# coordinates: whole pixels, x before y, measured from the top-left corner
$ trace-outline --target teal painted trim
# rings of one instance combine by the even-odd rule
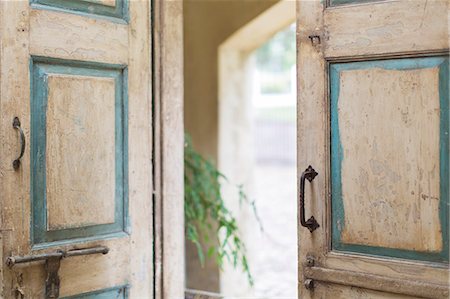
[[[450,129],[449,118],[450,110],[449,103],[450,99],[449,94],[449,60],[448,58],[440,64],[439,77],[440,114],[440,176],[441,180],[440,189],[441,199],[439,205],[439,212],[441,223],[442,235],[446,237],[443,240],[443,246],[446,253],[445,257],[447,262],[449,261],[449,214],[450,198],[449,187],[450,183],[449,166],[449,156],[450,152],[449,143],[450,136],[449,135]]]
[[[360,4],[374,2],[380,2],[380,0],[330,0],[330,6],[348,5],[349,4]]]
[[[343,152],[342,145],[340,141],[340,136],[338,118],[338,99],[340,91],[340,78],[338,65],[334,64],[330,64],[330,80],[331,88],[330,86],[331,122],[331,178],[332,218],[332,244],[334,249],[337,245],[341,244],[340,239],[341,232],[343,228],[345,219],[344,208],[341,197],[342,193],[341,176],[341,166],[343,158]]]
[[[95,291],[91,292],[84,293],[67,297],[61,298],[64,299],[128,299],[129,297],[129,287],[130,286],[126,285],[124,286],[114,287]]]
[[[129,19],[129,0],[115,0],[115,7],[104,5],[97,1],[93,0],[70,0],[72,1],[64,0],[30,0],[30,4],[35,8],[63,11],[77,14],[81,14],[87,16],[99,16],[111,18],[112,20],[116,19],[122,22],[128,23]]]
[[[113,233],[109,234],[95,235],[95,236],[72,239],[70,239],[62,240],[37,244],[32,245],[32,250],[40,250],[49,248],[57,246],[71,245],[75,244],[88,242],[92,241],[107,240],[122,238],[130,235],[128,233],[124,231],[123,231],[121,232]]]
[[[31,83],[30,82],[31,102],[31,199],[32,206],[31,229],[31,240],[34,248],[70,243],[113,236],[118,237],[122,232],[127,232],[128,214],[128,125],[128,97],[127,66],[90,62],[66,60],[33,56],[30,61]],[[110,78],[115,79],[115,183],[115,222],[110,224],[95,225],[51,231],[47,231],[46,182],[46,119],[48,92],[48,76],[52,74],[56,74]]]
[[[447,56],[382,60],[330,64],[330,71],[331,147],[331,162],[332,230],[332,250],[347,251],[362,254],[434,262],[449,262],[449,256],[449,184],[449,100],[449,60]],[[442,232],[443,248],[442,252],[425,252],[351,244],[346,244],[341,241],[341,233],[345,224],[345,214],[342,197],[341,170],[343,155],[342,145],[340,140],[338,106],[340,82],[340,72],[346,70],[352,70],[376,68],[391,70],[408,70],[430,68],[439,67],[439,92],[441,112],[440,117],[440,175],[441,179],[440,190],[440,209],[439,214]]]
[[[123,167],[123,181],[128,183],[124,185],[123,192],[123,197],[127,199],[127,203],[123,207],[123,215],[129,215],[129,207],[128,203],[129,193],[128,184],[129,179],[128,174],[128,138],[128,68],[123,68],[123,80],[122,85],[126,87],[122,91],[122,98],[123,98],[121,110],[122,112],[122,116],[121,114],[123,133],[122,131],[123,161],[122,165]],[[131,233],[131,228],[130,221],[129,217],[125,217],[123,225],[124,229],[124,232]]]

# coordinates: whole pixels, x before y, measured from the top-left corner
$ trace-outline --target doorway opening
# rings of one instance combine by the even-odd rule
[[[221,185],[221,191],[224,202],[235,218],[240,238],[245,245],[248,264],[254,282],[252,286],[240,262],[236,268],[231,259],[225,259],[220,268],[211,259],[205,258],[203,267],[197,259],[197,248],[188,240],[186,244],[186,269],[188,294],[204,294],[213,299],[214,293],[229,298],[297,298],[297,240],[296,177],[296,78],[295,70],[296,46],[295,24],[296,12],[294,1],[191,1],[185,4],[185,46],[185,120],[186,132],[190,135],[194,149],[213,162],[219,171],[227,177],[227,182]],[[248,199],[248,203],[243,203],[236,191],[236,186],[240,186]],[[208,238],[221,240],[223,231],[214,233]],[[203,251],[208,253],[208,248],[204,246]]]
[[[266,24],[275,24],[271,21],[264,23],[264,16],[270,16],[270,10],[233,35],[219,49],[219,122],[218,167],[235,184],[242,185],[255,209],[243,207],[236,198],[231,187],[224,186],[225,201],[236,217],[243,240],[246,244],[249,267],[254,279],[253,287],[243,282],[247,280],[244,273],[227,263],[220,275],[221,293],[227,297],[276,298],[297,298],[297,243],[296,156],[296,59],[295,8],[291,7],[293,14],[290,23],[279,23],[269,28]],[[288,2],[281,4],[288,8]]]
[[[251,233],[248,243],[248,253],[254,274],[255,284],[253,293],[256,297],[277,298],[297,298],[297,264],[292,261],[297,261],[296,180],[296,114],[295,23],[280,32],[254,52],[256,63],[252,101],[253,116],[254,164],[253,180],[256,209],[263,225],[263,231],[258,231]]]

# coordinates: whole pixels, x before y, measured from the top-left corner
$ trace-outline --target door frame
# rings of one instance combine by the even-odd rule
[[[183,80],[183,4],[182,0],[169,1],[165,0],[152,0],[153,9],[150,17],[152,29],[153,90],[153,154],[154,188],[153,192],[154,210],[154,299],[184,298],[185,286],[184,221],[184,161]]]

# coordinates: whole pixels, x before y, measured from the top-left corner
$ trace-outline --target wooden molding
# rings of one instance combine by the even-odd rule
[[[449,298],[449,289],[447,285],[443,285],[432,283],[426,281],[398,279],[385,276],[362,273],[352,271],[338,270],[319,267],[303,267],[304,278],[323,282],[339,284],[356,287],[398,294],[429,298]]]

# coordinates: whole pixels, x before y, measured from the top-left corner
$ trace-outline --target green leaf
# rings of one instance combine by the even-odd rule
[[[253,279],[247,262],[245,245],[239,235],[238,225],[236,219],[227,207],[222,196],[221,189],[223,183],[229,184],[229,180],[214,166],[214,163],[204,158],[194,150],[190,136],[185,134],[185,148],[184,161],[185,171],[184,175],[185,193],[185,216],[186,238],[196,246],[201,266],[204,266],[205,258],[202,244],[206,245],[211,243],[207,251],[207,257],[214,259],[221,269],[226,258],[237,269],[240,265],[243,271],[247,276],[249,284],[253,286]],[[250,202],[246,194],[243,185],[237,186],[237,193],[240,205],[244,203],[250,206],[262,229],[259,218],[256,212],[256,207],[254,201]],[[217,238],[221,231],[225,233],[223,238]],[[211,238],[214,234],[215,238]]]

